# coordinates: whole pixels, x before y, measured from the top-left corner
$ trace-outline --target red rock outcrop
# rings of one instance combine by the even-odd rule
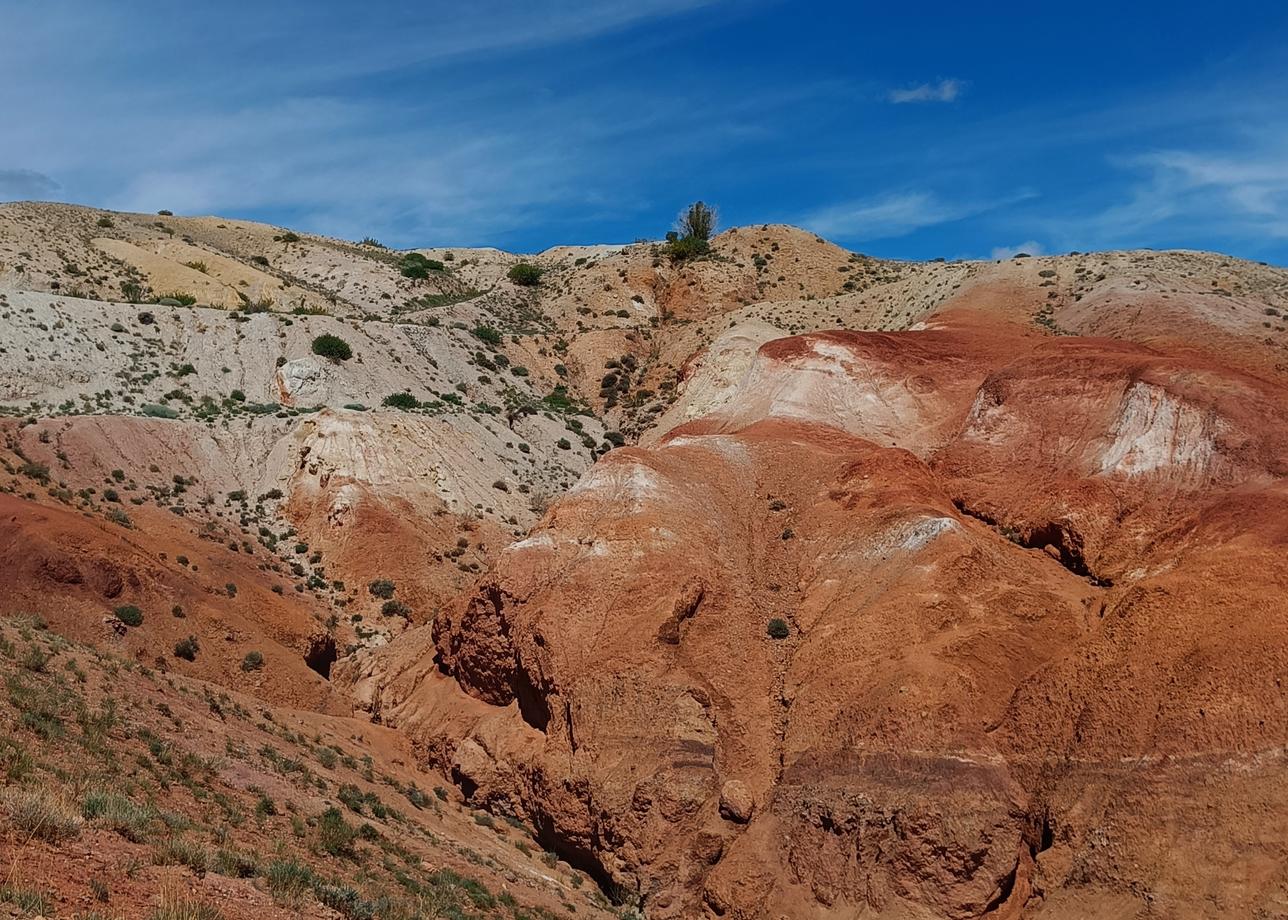
[[[1288,813],[1282,746],[1288,737],[1288,576],[1282,558],[1288,538],[1288,394],[1281,382],[1119,341],[1046,336],[952,314],[921,333],[819,333],[763,345],[740,390],[717,414],[674,430],[655,448],[611,452],[467,596],[438,619],[432,642],[438,673],[425,673],[429,637],[393,678],[363,657],[342,664],[374,709],[408,729],[475,802],[529,818],[547,842],[652,916],[1054,916],[1248,916],[1283,904],[1288,847],[1273,832]]]

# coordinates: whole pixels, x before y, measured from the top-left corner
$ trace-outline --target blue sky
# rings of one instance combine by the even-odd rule
[[[0,0],[0,199],[51,198],[117,209],[247,217],[352,239],[372,235],[395,247],[486,244],[526,252],[559,243],[620,242],[663,235],[682,204],[699,197],[719,205],[724,225],[782,221],[799,224],[860,251],[896,258],[968,257],[1140,246],[1202,248],[1288,265],[1288,3],[1273,3],[883,4],[694,0],[573,2],[353,3]]]

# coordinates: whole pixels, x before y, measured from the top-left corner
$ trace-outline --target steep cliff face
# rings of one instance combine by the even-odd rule
[[[1086,916],[1088,910],[1204,917],[1218,904],[1243,916],[1280,902],[1284,880],[1265,869],[1288,856],[1267,828],[1288,813],[1281,751],[1288,729],[1282,683],[1288,663],[1284,388],[1235,369],[1122,342],[1041,335],[982,317],[948,316],[924,332],[820,334],[766,342],[712,414],[674,430],[651,449],[620,449],[603,458],[469,594],[443,613],[415,655],[358,656],[344,675],[385,718],[408,729],[475,802],[529,818],[548,843],[651,916],[826,917],[866,909],[876,916]]]

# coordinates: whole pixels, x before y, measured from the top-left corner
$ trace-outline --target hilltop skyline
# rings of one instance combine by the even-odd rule
[[[1044,11],[969,16],[949,7],[865,13],[837,4],[815,4],[806,13],[779,3],[670,0],[595,5],[487,3],[469,10],[437,4],[374,15],[335,3],[264,9],[239,3],[193,14],[150,2],[101,7],[67,0],[54,7],[12,9],[0,45],[1,104],[16,117],[0,143],[0,199],[62,200],[114,209],[236,216],[352,239],[373,236],[392,246],[494,245],[515,251],[662,236],[680,205],[698,197],[719,204],[724,224],[795,223],[854,249],[890,258],[983,258],[1096,249],[1195,247],[1283,265],[1288,259],[1288,82],[1274,53],[1288,33],[1288,11],[1238,2],[1217,20],[1196,6],[1083,7],[1082,30]]]

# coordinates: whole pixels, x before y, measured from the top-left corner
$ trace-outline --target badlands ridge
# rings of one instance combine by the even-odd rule
[[[1,613],[40,619],[56,637],[214,691],[344,741],[366,738],[368,764],[443,791],[416,864],[474,874],[532,910],[673,917],[1288,917],[1288,700],[1288,271],[1201,252],[1112,252],[978,262],[899,263],[853,254],[794,227],[742,227],[720,234],[706,259],[673,263],[658,244],[558,248],[525,259],[545,271],[533,287],[506,278],[520,257],[493,250],[419,250],[435,269],[408,278],[404,253],[234,220],[117,214],[64,205],[0,204]],[[309,814],[345,784],[304,786],[261,756],[212,768],[231,796],[275,782]],[[66,845],[9,831],[0,846],[47,866],[59,904],[82,896]],[[260,915],[282,902],[268,875],[240,880],[228,916]],[[347,360],[313,354],[324,333],[351,346]],[[314,886],[310,911],[351,917]],[[472,900],[461,915],[520,909]],[[390,823],[359,854],[406,832]],[[143,610],[142,626],[122,625],[121,606]],[[364,885],[383,880],[372,854]]]

